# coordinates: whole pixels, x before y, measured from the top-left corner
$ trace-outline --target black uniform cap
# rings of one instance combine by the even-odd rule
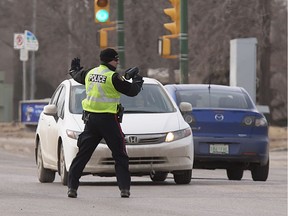
[[[100,54],[100,60],[105,63],[107,63],[114,60],[118,60],[119,58],[118,54],[115,50],[111,48],[107,48],[107,49],[102,50]]]

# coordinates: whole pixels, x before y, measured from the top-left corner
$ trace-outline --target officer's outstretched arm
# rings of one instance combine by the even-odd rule
[[[116,73],[112,75],[112,82],[116,90],[121,93],[131,97],[135,96],[140,92],[142,87],[143,81],[139,80],[132,80],[132,83],[125,80],[120,74]]]
[[[136,75],[133,79],[132,77],[132,82],[128,95],[130,96],[134,96],[139,95],[137,94],[141,91],[142,87],[144,80],[143,82],[143,77],[139,75]]]

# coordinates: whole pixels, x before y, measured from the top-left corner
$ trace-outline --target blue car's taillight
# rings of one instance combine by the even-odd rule
[[[267,120],[263,117],[247,116],[243,119],[242,124],[245,126],[253,126],[260,127],[267,126]]]
[[[191,114],[184,114],[183,117],[185,121],[189,124],[193,124],[192,125],[196,123],[196,121],[195,117]]]

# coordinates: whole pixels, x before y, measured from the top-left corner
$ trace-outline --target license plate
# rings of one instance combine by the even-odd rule
[[[229,146],[226,144],[211,144],[210,147],[210,154],[229,154]]]

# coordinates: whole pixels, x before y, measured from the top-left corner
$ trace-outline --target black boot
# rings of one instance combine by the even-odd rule
[[[130,194],[130,191],[127,189],[122,189],[121,192],[121,197],[124,198],[129,198]]]
[[[77,190],[75,189],[69,188],[68,191],[67,195],[68,193],[68,197],[73,198],[77,198]]]

